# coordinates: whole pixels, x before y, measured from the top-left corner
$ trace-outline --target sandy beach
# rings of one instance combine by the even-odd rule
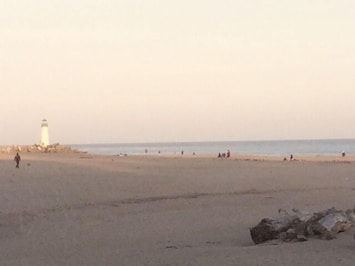
[[[329,241],[313,239],[306,242],[292,243],[269,243],[254,245],[249,234],[249,228],[257,224],[262,218],[276,216],[279,208],[317,211],[332,207],[342,209],[353,208],[355,204],[355,161],[353,157],[339,158],[323,157],[303,158],[290,162],[275,158],[235,156],[231,158],[218,159],[211,156],[103,156],[80,153],[66,154],[23,153],[20,169],[16,169],[12,154],[0,154],[0,265],[155,265],[353,265],[355,260],[354,229],[338,235],[337,239]]]

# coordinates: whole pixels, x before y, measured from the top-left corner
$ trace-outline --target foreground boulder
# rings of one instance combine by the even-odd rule
[[[280,209],[278,215],[275,219],[263,218],[257,225],[250,229],[250,235],[255,244],[259,244],[269,240],[279,239],[286,242],[293,241],[305,241],[311,237],[329,240],[334,239],[339,232],[343,232],[349,230],[355,223],[355,215],[354,210],[341,211],[334,208],[323,210],[324,211],[314,213],[302,212],[294,208],[291,213]]]

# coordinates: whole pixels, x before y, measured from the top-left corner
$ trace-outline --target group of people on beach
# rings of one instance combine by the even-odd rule
[[[226,153],[218,153],[218,158],[229,158],[231,153],[230,154],[230,149],[229,151],[228,149]]]

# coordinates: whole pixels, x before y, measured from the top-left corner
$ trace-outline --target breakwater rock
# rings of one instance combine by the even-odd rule
[[[56,144],[49,145],[46,147],[37,144],[31,145],[20,145],[4,146],[0,147],[0,153],[7,153],[9,154],[19,152],[24,153],[28,152],[39,153],[83,153],[85,152],[75,149],[74,149],[69,146],[58,144],[60,143],[54,143]]]

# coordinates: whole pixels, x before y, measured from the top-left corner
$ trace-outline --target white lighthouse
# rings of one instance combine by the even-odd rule
[[[47,147],[49,144],[48,126],[47,120],[45,119],[42,120],[41,129],[41,141],[40,145],[43,147]]]

